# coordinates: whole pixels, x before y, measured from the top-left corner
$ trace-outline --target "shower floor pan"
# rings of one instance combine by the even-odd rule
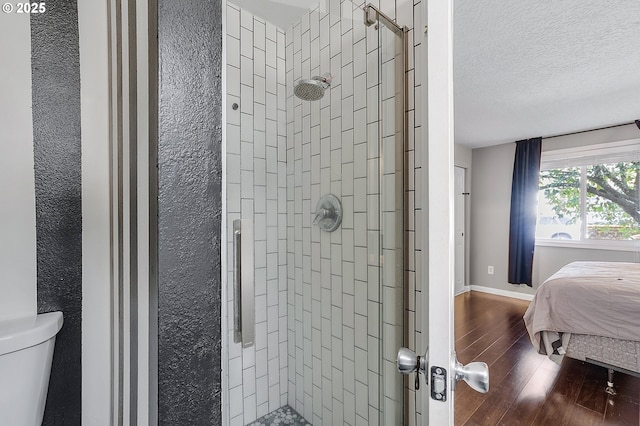
[[[259,426],[282,425],[305,426],[311,426],[311,423],[305,419],[291,407],[286,405],[264,416],[249,424],[249,426]]]

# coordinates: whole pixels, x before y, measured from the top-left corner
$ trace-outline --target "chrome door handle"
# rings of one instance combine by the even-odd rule
[[[483,362],[473,362],[463,366],[458,360],[454,351],[452,358],[451,372],[453,372],[452,383],[452,390],[455,390],[455,386],[457,381],[463,380],[473,389],[481,393],[486,393],[489,389],[489,372],[488,365]],[[427,374],[428,368],[428,351],[426,351],[424,356],[419,356],[413,350],[402,347],[398,350],[397,361],[397,369],[399,373],[406,374],[417,373],[415,390],[419,390],[419,373],[424,374],[426,383],[429,383]],[[432,367],[431,375],[433,386],[431,397],[441,395],[435,399],[445,400],[446,378],[446,369],[439,367]]]
[[[234,337],[233,339],[234,343],[242,343],[242,332],[241,311],[242,307],[241,300],[241,290],[242,286],[241,277],[241,270],[242,266],[241,257],[241,220],[237,219],[233,221],[233,292],[234,308],[233,317]]]
[[[489,372],[488,365],[483,362],[473,362],[466,365],[463,365],[458,361],[454,351],[452,365],[453,363],[452,369],[454,373],[453,389],[455,390],[455,385],[457,381],[463,380],[473,389],[481,393],[486,393],[489,389]]]
[[[424,373],[426,370],[426,356],[419,356],[413,351],[405,347],[401,347],[398,351],[397,360],[397,368],[399,373],[404,374],[409,374],[416,371]]]
[[[428,365],[427,364],[427,351],[424,356],[418,355],[413,351],[404,347],[398,349],[397,360],[397,369],[400,374],[409,374],[416,372],[415,390],[418,390],[420,385],[419,377],[420,373],[425,374],[425,379],[428,385],[428,381],[426,373]]]
[[[233,317],[234,327],[234,332],[233,336],[234,343],[241,343],[243,348],[247,348],[254,344],[255,336],[255,315],[254,284],[254,266],[252,221],[237,219],[233,221],[233,245],[234,269],[233,273],[234,313]]]

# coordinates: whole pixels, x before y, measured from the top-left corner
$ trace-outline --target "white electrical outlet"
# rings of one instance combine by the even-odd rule
[[[488,266],[488,274],[493,275],[494,273],[494,267],[492,266]]]

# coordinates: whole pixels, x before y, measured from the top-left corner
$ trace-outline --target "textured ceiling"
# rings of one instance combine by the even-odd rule
[[[454,0],[454,66],[455,142],[474,148],[504,143],[537,136],[547,136],[629,122],[640,118],[640,0],[548,0],[536,1],[514,0]]]
[[[309,10],[319,6],[322,11],[325,7],[326,0],[231,0],[231,2],[248,11],[283,29],[285,29],[299,20],[301,16]]]

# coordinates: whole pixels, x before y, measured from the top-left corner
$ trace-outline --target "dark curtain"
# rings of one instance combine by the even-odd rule
[[[511,199],[509,243],[509,255],[508,282],[514,284],[525,284],[532,287],[532,270],[535,240],[537,194],[539,189],[539,178],[542,138],[539,137],[527,140],[517,141],[516,146],[513,175]]]

